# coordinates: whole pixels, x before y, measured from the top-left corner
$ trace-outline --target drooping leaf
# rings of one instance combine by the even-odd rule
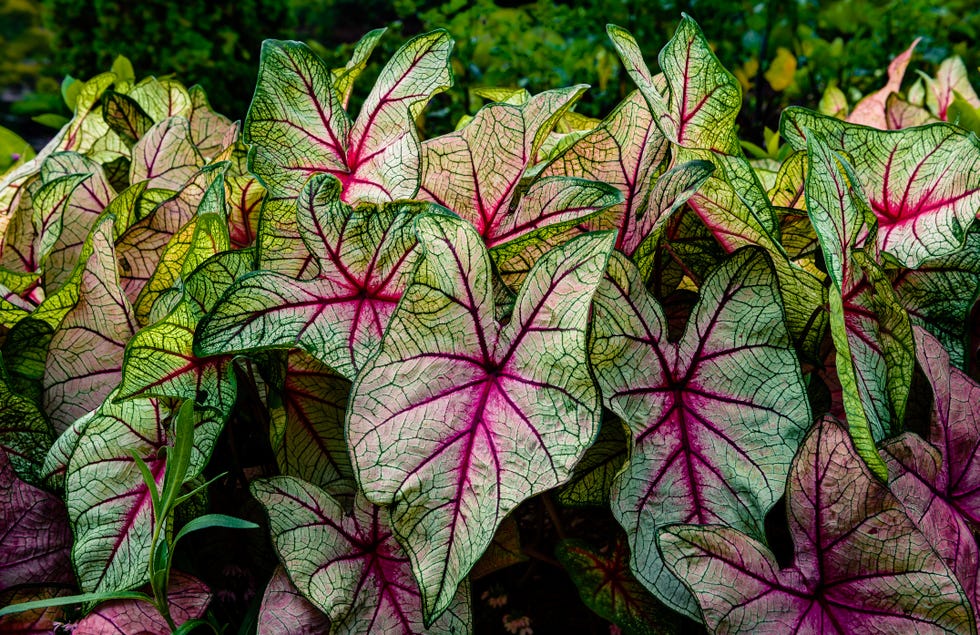
[[[181,189],[205,163],[191,136],[190,125],[185,117],[168,117],[157,122],[133,147],[130,171],[130,182],[135,183],[146,180],[151,188]]]
[[[905,73],[916,45],[920,42],[921,38],[917,38],[906,50],[891,61],[888,67],[888,81],[884,87],[866,96],[859,101],[846,119],[849,122],[881,129],[889,129],[886,114],[886,103],[890,95],[900,91]]]
[[[832,150],[844,153],[878,220],[877,248],[895,258],[903,267],[916,268],[925,260],[949,254],[961,248],[965,240],[966,232],[980,208],[980,140],[953,126],[938,124],[904,130],[882,131],[846,123],[793,106],[783,112],[780,133],[795,150],[805,150],[808,135],[803,130],[817,134]]]
[[[900,269],[888,271],[889,277],[899,301],[909,313],[912,323],[925,328],[942,342],[945,349],[949,352],[953,365],[963,370],[968,358],[966,350],[970,312],[980,295],[980,234],[970,232],[963,249],[948,255],[923,261],[917,269]]]
[[[846,431],[833,420],[823,420],[810,432],[793,464],[787,487],[788,519],[796,555],[792,566],[780,570],[772,553],[756,539],[726,526],[671,526],[660,531],[659,544],[669,568],[689,586],[697,597],[707,627],[714,632],[735,631],[761,633],[975,632],[972,611],[961,587],[898,501],[859,458]]]
[[[382,203],[414,196],[418,188],[419,162],[419,139],[414,119],[432,96],[450,86],[449,54],[453,43],[447,32],[439,30],[417,36],[404,44],[385,66],[355,121],[345,112],[331,72],[310,49],[301,43],[267,40],[263,45],[256,90],[244,127],[245,141],[254,148],[250,166],[275,199],[296,197],[311,174],[328,172],[343,183],[343,201],[352,204],[363,202]]]
[[[767,257],[756,249],[745,249],[725,261],[702,285],[701,297],[679,342],[669,343],[666,318],[660,304],[647,292],[634,265],[615,253],[596,294],[590,354],[605,406],[622,418],[632,433],[633,448],[627,469],[616,478],[612,494],[612,511],[631,539],[633,571],[644,584],[670,607],[696,617],[697,607],[688,590],[666,570],[654,543],[657,529],[670,522],[726,523],[762,539],[764,514],[779,498],[793,454],[811,418],[799,364],[787,333],[774,273]]]
[[[302,351],[295,350],[287,353],[280,395],[281,407],[271,409],[270,436],[281,474],[300,478],[319,487],[339,501],[345,502],[353,497],[356,486],[343,432],[350,385],[350,381],[340,376]]]
[[[0,531],[3,547],[0,551],[0,592],[24,584],[68,585],[74,582],[69,557],[72,539],[64,504],[59,497],[27,484],[17,477],[5,451],[0,450],[0,509],[4,510],[0,517]]]
[[[820,241],[828,274],[833,284],[829,290],[831,331],[837,354],[836,366],[842,389],[843,405],[855,447],[876,474],[885,479],[886,471],[874,444],[895,431],[904,419],[905,404],[910,390],[914,360],[911,324],[880,267],[857,248],[869,231],[874,231],[874,220],[856,175],[843,158],[832,150],[812,132],[807,141],[808,168],[805,192],[808,214]]]
[[[162,487],[166,460],[163,448],[172,445],[173,434],[169,427],[171,413],[161,403],[151,399],[137,399],[115,403],[113,392],[85,425],[69,462],[65,479],[66,498],[75,538],[72,550],[72,558],[82,591],[112,591],[134,588],[147,581],[153,523],[152,497],[134,457],[138,456],[146,463],[158,489]],[[203,468],[209,456],[221,422],[208,413],[198,415],[188,480],[195,477]]]
[[[583,540],[563,540],[556,548],[556,556],[577,587],[582,601],[594,612],[618,626],[625,635],[646,635],[676,633],[678,628],[676,617],[658,602],[634,576],[629,568],[630,556],[627,541],[620,536],[612,545],[608,553],[602,553]]]
[[[286,633],[298,635],[319,635],[330,631],[330,622],[327,616],[300,594],[288,577],[284,568],[280,565],[276,568],[263,596],[258,618],[257,635],[281,635]]]
[[[115,600],[99,605],[73,626],[72,633],[79,635],[101,635],[107,633],[139,633],[143,635],[170,635],[172,629],[151,603],[135,600]],[[173,570],[169,581],[167,600],[171,618],[178,627],[185,622],[202,616],[211,600],[212,594],[206,585],[195,577]]]
[[[377,504],[391,505],[392,525],[411,560],[429,623],[449,605],[460,582],[492,540],[496,527],[522,500],[564,482],[598,431],[599,400],[585,364],[585,328],[591,297],[603,270],[614,238],[611,232],[585,235],[552,250],[534,266],[517,297],[512,319],[502,328],[495,320],[490,260],[480,236],[469,223],[452,217],[431,215],[417,220],[417,233],[426,253],[391,320],[379,353],[364,366],[354,386],[348,411],[347,438],[361,489]]]
[[[422,600],[413,580],[408,558],[395,540],[384,509],[371,504],[360,495],[356,498],[353,513],[348,516],[341,505],[327,494],[314,486],[292,477],[281,476],[252,482],[251,491],[266,509],[275,546],[290,578],[303,595],[331,619],[331,633],[411,632],[466,633],[470,627],[469,591],[466,582],[453,591],[446,612],[427,627],[423,627]]]
[[[318,265],[319,273],[312,281],[295,280],[278,273],[261,271],[241,277],[201,323],[195,349],[202,356],[266,348],[288,348],[298,346],[351,380],[369,357],[376,351],[385,327],[409,280],[417,258],[416,242],[411,221],[421,213],[438,209],[429,204],[405,202],[380,207],[364,206],[353,209],[340,199],[340,182],[328,174],[312,177],[299,198],[299,222],[304,238]]]
[[[56,433],[62,432],[77,418],[99,406],[120,381],[124,347],[138,328],[132,309],[120,286],[112,240],[113,219],[107,216],[93,231],[89,243],[91,251],[80,274],[76,303],[67,313],[51,337],[44,372],[44,408]]]

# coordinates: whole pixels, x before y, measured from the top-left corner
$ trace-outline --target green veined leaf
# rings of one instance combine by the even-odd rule
[[[252,481],[251,491],[266,509],[275,546],[289,577],[304,596],[331,618],[331,633],[344,634],[402,632],[464,633],[470,630],[469,585],[464,581],[451,595],[448,608],[438,620],[430,620],[427,627],[422,624],[422,600],[412,578],[409,560],[395,539],[384,509],[371,504],[362,496],[357,497],[352,515],[347,515],[340,504],[318,488],[295,478],[283,476]]]
[[[523,499],[565,482],[599,430],[599,398],[585,365],[585,330],[592,293],[604,268],[614,237],[612,232],[587,234],[552,250],[535,265],[518,294],[512,318],[504,327],[496,323],[490,261],[481,238],[472,225],[455,217],[430,215],[418,218],[417,233],[426,253],[393,316],[378,354],[369,360],[355,382],[348,411],[347,436],[360,487],[377,504],[391,505],[392,525],[408,553],[421,590],[428,623],[449,606],[461,581],[489,544],[498,525]]]

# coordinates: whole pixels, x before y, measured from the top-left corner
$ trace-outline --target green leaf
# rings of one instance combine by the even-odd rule
[[[338,68],[331,71],[332,86],[343,108],[347,109],[354,83],[366,67],[369,57],[386,31],[386,27],[367,32],[356,44],[351,58],[343,68]]]
[[[676,617],[653,597],[629,570],[630,553],[626,540],[619,536],[607,554],[597,551],[587,541],[573,539],[560,542],[556,548],[556,556],[578,589],[582,601],[595,613],[619,627],[625,635],[645,635],[677,633],[679,625]]]
[[[780,496],[792,458],[810,422],[810,410],[797,356],[788,336],[774,271],[764,251],[746,247],[725,260],[702,284],[701,296],[678,342],[668,340],[667,319],[660,304],[647,292],[634,264],[615,252],[594,299],[590,355],[604,404],[630,427],[633,445],[627,467],[618,474],[613,486],[611,509],[630,539],[633,571],[641,582],[668,606],[696,618],[698,608],[688,589],[667,571],[655,543],[658,528],[670,522],[723,523],[764,538],[764,516]]]
[[[212,528],[247,529],[258,529],[261,527],[254,523],[230,516],[222,514],[208,514],[196,518],[184,525],[173,539],[172,544],[175,546],[180,539],[185,536],[196,531]]]
[[[52,427],[36,404],[26,397],[14,392],[5,381],[0,381],[0,450],[6,454],[18,476],[27,483],[36,485],[40,482],[43,463],[48,450],[55,440]]]
[[[559,490],[557,500],[563,505],[575,507],[598,506],[609,505],[611,489],[615,478],[628,460],[629,448],[629,441],[626,428],[619,418],[605,410],[603,419],[597,439],[587,451],[580,462],[575,466],[571,480]]]
[[[126,95],[108,90],[104,95],[102,114],[110,128],[115,132],[132,148],[147,132],[153,126],[154,121],[140,106],[135,100]]]
[[[181,189],[205,163],[191,136],[189,121],[183,117],[169,117],[158,121],[132,148],[132,161],[130,169],[130,182],[134,183],[147,180],[149,188]]]
[[[83,605],[112,600],[134,600],[152,603],[153,599],[143,593],[128,591],[85,593],[76,595],[55,597],[29,602],[19,603],[0,608],[0,617],[24,611],[55,606],[76,605]]]

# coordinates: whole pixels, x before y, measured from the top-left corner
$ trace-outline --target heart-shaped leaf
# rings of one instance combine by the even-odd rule
[[[206,163],[192,140],[189,122],[183,117],[169,117],[158,121],[133,147],[129,181],[133,183],[148,180],[148,187],[178,190]]]
[[[429,623],[449,605],[461,581],[489,544],[500,521],[524,499],[564,482],[599,430],[599,400],[585,364],[585,329],[592,294],[605,266],[614,237],[611,232],[590,234],[553,249],[535,265],[518,295],[511,320],[503,327],[496,322],[489,257],[479,234],[469,223],[452,217],[431,215],[417,220],[417,233],[426,253],[390,322],[379,353],[366,364],[355,383],[348,412],[347,436],[359,483],[369,500],[391,506],[392,526],[410,556]]]
[[[980,141],[955,126],[940,124],[895,131],[882,131],[847,123],[793,106],[783,112],[780,133],[795,150],[805,150],[809,133],[817,133],[831,149],[846,155],[878,221],[877,248],[893,256],[903,267],[916,268],[925,260],[949,254],[962,248],[968,229],[980,207]]]
[[[900,504],[858,456],[847,432],[833,420],[823,420],[810,432],[793,464],[787,489],[789,527],[796,551],[795,565],[780,570],[772,553],[760,542],[728,526],[672,526],[660,531],[659,543],[667,565],[696,595],[707,627],[714,632],[792,633],[975,632],[972,611],[961,587]]]
[[[319,265],[319,274],[312,281],[296,280],[278,273],[260,271],[244,276],[230,288],[208,316],[201,321],[196,347],[200,357],[265,348],[303,347],[309,353],[350,380],[377,349],[388,320],[409,281],[418,256],[411,221],[422,212],[439,210],[430,204],[406,202],[375,207],[362,205],[355,209],[340,200],[341,182],[329,175],[319,175],[309,180],[299,198],[299,223],[310,249]]]
[[[596,294],[591,343],[591,358],[605,406],[621,417],[631,430],[634,447],[627,467],[615,480],[612,495],[612,511],[631,539],[633,569],[639,579],[669,606],[694,617],[698,613],[693,597],[666,569],[654,544],[657,528],[669,522],[726,523],[762,539],[764,515],[779,497],[793,456],[811,418],[800,368],[785,328],[781,301],[771,265],[763,253],[752,248],[740,251],[723,263],[702,285],[700,299],[679,342],[668,342],[667,322],[660,304],[647,292],[636,268],[622,256],[614,255]]]
[[[303,597],[290,580],[284,568],[280,565],[276,568],[263,596],[258,618],[257,635],[281,635],[286,633],[298,635],[318,635],[330,631],[330,619],[315,606]]]
[[[275,199],[295,198],[311,175],[327,171],[343,183],[343,200],[351,204],[362,202],[382,203],[415,196],[419,183],[419,139],[414,120],[431,97],[451,85],[449,57],[453,42],[446,31],[438,30],[412,38],[400,48],[382,70],[378,80],[365,101],[356,120],[351,120],[345,111],[330,71],[308,47],[301,43],[268,40],[263,44],[256,90],[244,127],[245,141],[252,146],[251,167]]]
[[[285,372],[278,396],[282,406],[271,408],[270,434],[280,472],[284,475],[294,476],[316,485],[342,503],[351,499],[356,489],[353,472],[344,437],[344,420],[351,383],[302,351],[289,351],[286,356]]]
[[[331,633],[372,633],[403,632],[466,633],[470,628],[469,589],[465,582],[451,595],[448,610],[437,620],[423,628],[422,600],[412,578],[409,562],[403,550],[395,540],[384,509],[371,504],[362,496],[356,497],[353,513],[348,516],[340,504],[323,491],[298,479],[282,476],[252,482],[251,491],[268,512],[275,547],[290,578],[303,595],[331,619]]]

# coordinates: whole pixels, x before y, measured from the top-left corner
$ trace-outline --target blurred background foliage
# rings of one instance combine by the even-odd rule
[[[683,11],[697,19],[722,61],[742,82],[745,101],[740,121],[742,138],[763,142],[765,127],[775,128],[781,108],[793,103],[815,106],[828,85],[840,87],[851,101],[883,84],[888,61],[922,35],[911,69],[930,71],[945,57],[960,54],[972,74],[980,61],[980,47],[968,46],[980,33],[980,15],[973,0],[787,0],[742,1],[722,0],[656,1],[592,0],[559,2],[507,0],[27,0],[0,0],[0,125],[9,126],[33,140],[44,134],[30,118],[45,113],[68,114],[58,92],[64,75],[87,78],[110,67],[120,53],[130,59],[139,75],[176,73],[185,84],[201,83],[215,108],[236,120],[244,117],[253,90],[261,41],[266,38],[300,39],[312,45],[330,65],[343,66],[357,38],[378,25],[391,27],[373,57],[374,65],[359,84],[362,99],[383,61],[410,35],[444,25],[456,39],[456,87],[430,105],[424,124],[429,135],[452,129],[460,117],[483,103],[471,90],[481,86],[520,86],[534,92],[579,82],[593,86],[577,109],[580,113],[601,118],[632,88],[606,37],[604,25],[613,22],[632,31],[652,65]]]

